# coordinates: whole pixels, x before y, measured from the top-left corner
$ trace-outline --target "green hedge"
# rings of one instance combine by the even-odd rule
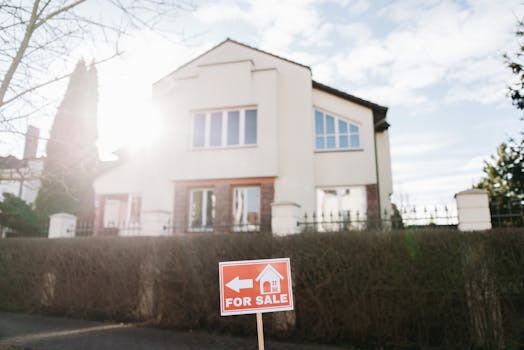
[[[210,235],[158,238],[5,239],[0,241],[0,309],[18,312],[42,313],[85,318],[126,321],[147,321],[159,326],[180,329],[203,329],[240,334],[255,334],[255,315],[219,317],[218,261],[291,257],[295,312],[268,314],[264,316],[265,332],[273,337],[327,343],[349,344],[372,348],[518,348],[524,344],[524,232],[495,231],[465,234],[451,231],[404,231],[385,233],[306,234],[273,239],[270,235]]]

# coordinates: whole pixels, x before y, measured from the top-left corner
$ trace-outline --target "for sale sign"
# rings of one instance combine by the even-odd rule
[[[219,269],[220,291],[221,314],[223,316],[293,310],[293,298],[290,266],[290,262],[289,258],[276,259],[254,260],[241,261],[219,262]]]

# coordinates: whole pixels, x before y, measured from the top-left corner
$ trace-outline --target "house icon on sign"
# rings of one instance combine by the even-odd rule
[[[258,276],[256,280],[260,285],[260,294],[267,294],[280,293],[281,291],[280,285],[280,281],[285,278],[274,268],[269,263]]]

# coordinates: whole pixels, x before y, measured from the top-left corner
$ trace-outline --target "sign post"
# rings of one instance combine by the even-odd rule
[[[293,300],[290,261],[288,257],[287,258],[273,259],[239,261],[219,262],[220,302],[221,316],[225,316],[256,313],[259,350],[264,350],[262,313],[293,310]]]

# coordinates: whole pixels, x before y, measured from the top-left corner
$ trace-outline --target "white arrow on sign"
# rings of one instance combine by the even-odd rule
[[[237,292],[238,293],[241,289],[245,289],[252,288],[253,286],[253,281],[252,279],[248,279],[242,280],[237,276],[225,285],[227,286],[227,287]]]

